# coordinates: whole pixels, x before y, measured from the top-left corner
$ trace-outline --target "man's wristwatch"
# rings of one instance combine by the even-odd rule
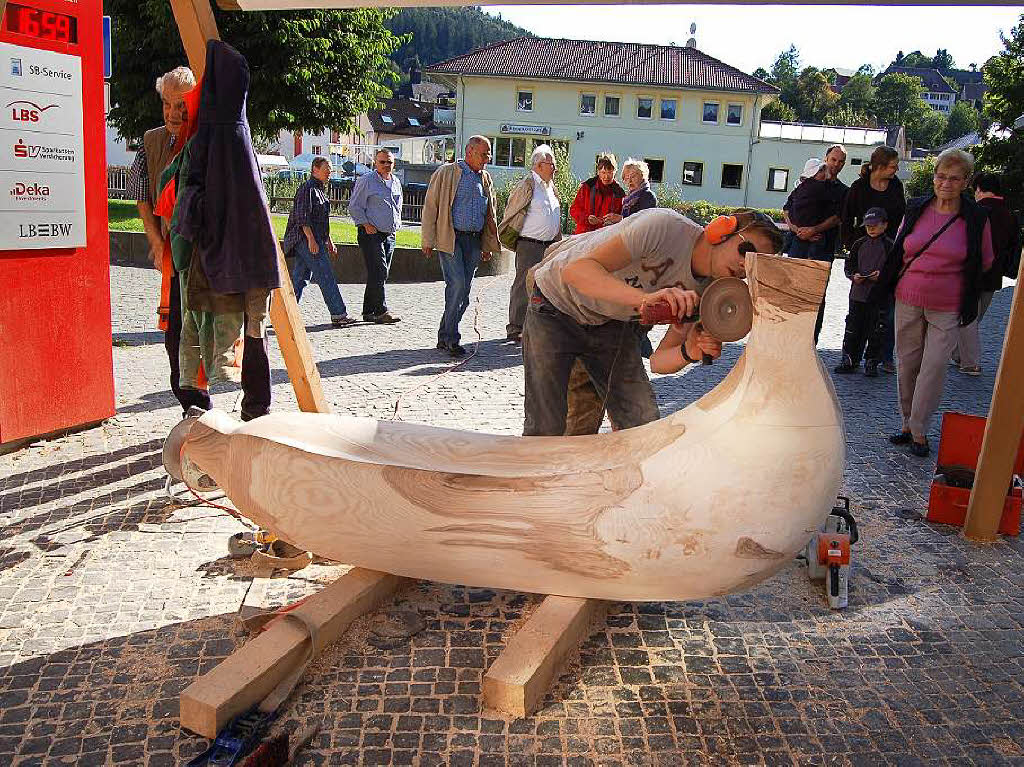
[[[685,361],[689,364],[694,364],[698,363],[698,360],[691,358],[688,354],[685,347],[685,340],[680,346],[681,355]]]

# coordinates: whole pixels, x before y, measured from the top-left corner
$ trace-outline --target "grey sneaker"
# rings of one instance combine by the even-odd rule
[[[331,318],[332,325],[336,327],[341,327],[353,324],[356,320],[346,315],[332,315]]]
[[[980,366],[962,366],[962,364],[959,368],[959,372],[966,375],[973,376],[980,376],[982,371]]]

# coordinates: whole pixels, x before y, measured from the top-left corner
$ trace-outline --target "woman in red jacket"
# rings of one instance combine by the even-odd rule
[[[582,183],[568,212],[574,221],[576,234],[592,231],[621,220],[622,202],[626,192],[614,179],[616,168],[616,161],[613,154],[603,153],[598,156],[596,167],[596,175]]]

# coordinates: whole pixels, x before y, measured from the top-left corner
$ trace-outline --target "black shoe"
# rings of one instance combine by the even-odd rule
[[[439,350],[447,351],[449,347],[447,343],[442,341],[438,341],[436,347]]]
[[[850,357],[844,354],[841,363],[833,369],[836,374],[850,374],[855,373],[860,364],[855,365]]]
[[[911,443],[913,440],[911,432],[907,431],[902,431],[894,434],[889,437],[890,444],[899,445],[903,445]]]
[[[521,333],[512,332],[507,334],[506,341],[516,343],[521,343]]]
[[[394,324],[400,322],[401,318],[393,315],[387,311],[376,315],[364,315],[364,321],[376,324]]]
[[[865,363],[865,367],[864,374],[867,377],[879,377],[878,368],[879,362],[872,360]]]
[[[450,344],[447,348],[448,353],[453,357],[461,357],[466,356],[467,352],[465,348],[459,344]]]
[[[917,457],[927,457],[930,452],[930,448],[928,442],[921,443],[912,440],[910,443],[910,452]]]

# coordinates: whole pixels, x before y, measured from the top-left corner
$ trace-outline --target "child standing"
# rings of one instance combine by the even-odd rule
[[[847,374],[857,372],[863,354],[865,361],[865,376],[876,377],[881,356],[882,337],[879,316],[885,301],[884,291],[878,284],[879,277],[890,255],[894,242],[892,238],[885,236],[888,220],[886,211],[880,207],[872,207],[865,214],[863,220],[867,235],[855,241],[845,262],[845,273],[852,280],[843,346],[843,355],[841,364],[834,368],[836,373]]]

